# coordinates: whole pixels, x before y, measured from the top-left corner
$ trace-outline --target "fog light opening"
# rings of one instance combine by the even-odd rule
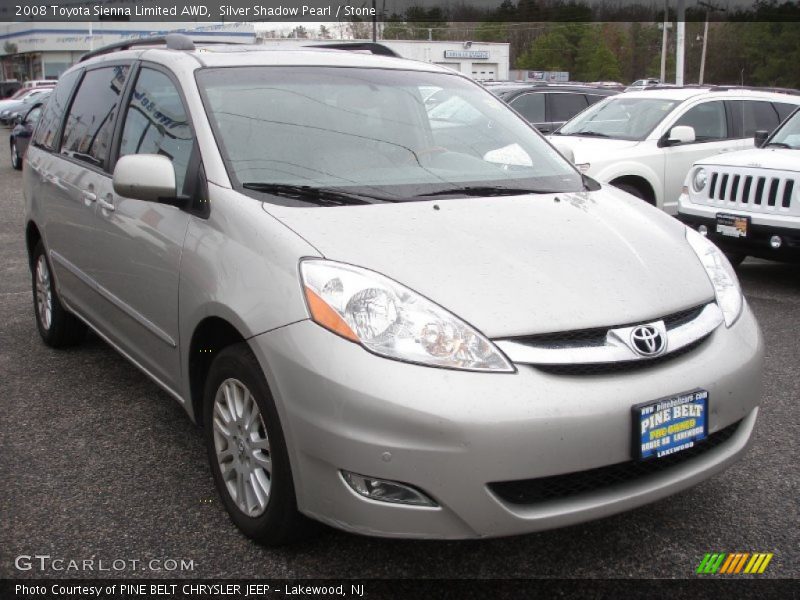
[[[707,236],[708,232],[708,229],[706,225],[699,225],[697,229],[698,233],[699,233],[704,236]]]
[[[436,507],[437,503],[420,491],[408,485],[402,483],[365,476],[342,470],[341,473],[346,483],[359,495],[374,500],[384,502],[417,506]]]
[[[782,245],[783,241],[781,237],[777,235],[773,235],[770,239],[770,244],[771,248],[778,250]]]

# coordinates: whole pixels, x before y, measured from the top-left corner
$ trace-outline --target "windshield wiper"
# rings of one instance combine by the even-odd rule
[[[776,147],[790,149],[794,149],[794,147],[788,144],[781,142],[770,142],[761,147],[765,147],[764,148],[773,146]]]
[[[610,135],[603,133],[595,131],[588,130],[586,131],[579,131],[573,132],[568,135],[574,135],[585,136],[596,137],[609,138]]]
[[[243,188],[259,192],[314,202],[319,204],[338,205],[352,205],[371,204],[370,200],[378,200],[392,202],[393,200],[388,198],[361,193],[346,192],[330,188],[299,185],[253,182],[242,183]]]
[[[445,189],[437,191],[417,195],[416,198],[450,195],[483,196],[493,196],[516,195],[557,193],[550,190],[529,189],[521,188],[510,188],[498,186],[465,186]]]

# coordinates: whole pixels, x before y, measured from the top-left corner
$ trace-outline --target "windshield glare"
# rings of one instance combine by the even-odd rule
[[[482,87],[453,74],[350,68],[300,67],[239,67],[200,70],[197,78],[208,114],[221,146],[228,171],[237,186],[250,183],[338,188],[402,200],[457,187],[493,186],[562,192],[582,190],[582,177],[525,122]]]
[[[626,140],[644,140],[653,130],[672,110],[679,101],[651,98],[628,98],[624,94],[609,98],[594,105],[574,118],[559,129],[558,133],[564,135],[586,135],[599,134],[603,137]]]
[[[793,149],[800,149],[800,111],[796,111],[774,135],[767,144],[785,145]]]

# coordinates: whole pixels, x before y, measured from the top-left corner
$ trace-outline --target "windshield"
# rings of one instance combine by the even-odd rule
[[[243,67],[199,70],[197,79],[227,167],[236,186],[250,194],[280,192],[305,186],[394,201],[421,199],[449,190],[466,190],[461,196],[475,195],[475,189],[495,188],[561,192],[584,189],[580,174],[502,102],[481,87],[456,75],[410,71],[292,66],[288,67]]]
[[[605,137],[624,140],[634,140],[639,141],[645,139],[652,131],[673,109],[679,101],[651,98],[631,98],[624,95],[611,97],[592,106],[575,117],[559,129],[557,133],[561,135],[581,135]]]
[[[776,146],[794,149],[800,149],[800,111],[795,111],[767,142],[766,146]]]

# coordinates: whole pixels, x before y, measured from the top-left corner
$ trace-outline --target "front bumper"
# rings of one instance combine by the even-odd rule
[[[707,237],[724,251],[731,253],[738,253],[767,259],[783,261],[800,261],[800,220],[796,217],[748,212],[693,204],[681,197],[677,219],[696,230],[699,225],[705,225],[708,229]],[[747,238],[733,238],[716,233],[716,213],[750,216],[751,220]],[[781,248],[773,249],[770,245],[770,238],[776,235],[782,238]]]
[[[719,328],[693,352],[651,368],[603,375],[552,375],[521,364],[516,374],[486,374],[422,367],[378,357],[306,320],[250,339],[275,397],[289,449],[299,509],[307,515],[343,529],[369,535],[424,538],[467,538],[511,535],[564,526],[621,512],[659,499],[689,487],[726,468],[746,451],[754,426],[762,387],[763,342],[756,322],[748,306],[731,329]],[[490,490],[489,483],[531,479],[588,470],[631,460],[631,405],[701,387],[710,391],[709,434],[741,421],[731,438],[695,458],[647,477],[564,498],[528,504],[508,503]],[[340,470],[412,484],[440,504],[435,509],[383,503],[358,496],[343,482]]]

